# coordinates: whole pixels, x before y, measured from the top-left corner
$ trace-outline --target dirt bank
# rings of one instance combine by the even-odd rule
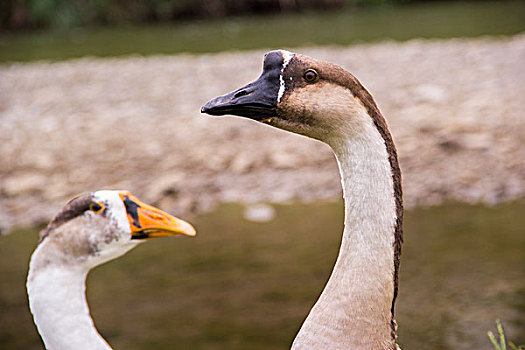
[[[142,198],[179,215],[202,212],[221,202],[240,201],[244,202],[337,199],[341,197],[340,185],[335,161],[329,149],[321,143],[238,118],[215,118],[199,114],[200,106],[209,99],[256,78],[260,74],[263,51],[196,56],[133,57],[113,59],[88,58],[56,63],[42,63],[0,65],[0,219],[3,227],[44,223],[70,197],[77,193],[105,188],[129,189]],[[407,206],[437,204],[446,200],[493,203],[525,197],[525,160],[523,153],[525,134],[525,34],[508,39],[490,38],[462,40],[393,42],[349,47],[301,48],[296,51],[338,63],[354,73],[371,91],[388,121],[399,151],[404,178],[405,201]]]

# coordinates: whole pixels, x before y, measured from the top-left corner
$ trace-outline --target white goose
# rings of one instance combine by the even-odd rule
[[[397,294],[399,261],[402,239],[402,201],[401,178],[395,146],[385,121],[371,95],[353,75],[336,65],[282,50],[266,53],[262,75],[255,81],[231,93],[215,98],[204,105],[201,111],[213,115],[232,114],[250,118],[289,131],[321,140],[331,146],[338,161],[342,181],[345,204],[345,225],[339,254],[331,276],[318,300],[307,317],[292,345],[292,349],[396,349],[396,324],[394,318],[394,305]]]
[[[143,203],[127,191],[99,191],[74,198],[62,209],[41,233],[40,241],[31,258],[27,282],[30,309],[39,332],[47,349],[110,349],[109,345],[97,331],[90,315],[85,295],[85,282],[88,272],[94,267],[120,256],[149,238],[169,236],[181,234],[191,236],[195,236],[195,229],[188,223],[156,208]]]

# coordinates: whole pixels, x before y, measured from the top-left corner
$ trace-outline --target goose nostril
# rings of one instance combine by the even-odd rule
[[[249,92],[245,90],[242,90],[235,93],[234,98],[239,98],[246,95],[250,94],[251,92],[249,94]]]
[[[153,219],[157,221],[165,222],[167,221],[166,218],[160,215],[156,214],[153,214],[151,215],[152,219]]]

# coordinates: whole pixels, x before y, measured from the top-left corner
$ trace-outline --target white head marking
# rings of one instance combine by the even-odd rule
[[[285,83],[283,78],[283,74],[284,70],[289,63],[292,58],[293,58],[294,54],[291,52],[285,50],[281,50],[281,53],[283,57],[283,62],[281,70],[280,81],[280,87],[278,93],[278,97],[277,101],[280,102],[283,95],[285,91]]]
[[[109,219],[113,222],[122,230],[130,233],[129,222],[127,219],[127,213],[122,200],[119,195],[120,191],[108,190],[103,190],[92,193],[94,200],[102,202],[111,207],[111,210]]]

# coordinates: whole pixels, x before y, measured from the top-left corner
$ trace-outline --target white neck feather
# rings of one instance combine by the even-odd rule
[[[392,173],[384,140],[363,108],[362,115],[364,123],[359,126],[359,132],[348,130],[348,137],[336,139],[329,143],[333,149],[338,161],[342,181],[345,205],[345,225],[339,255],[331,276],[324,290],[305,321],[292,345],[292,349],[393,349],[395,345],[391,337],[391,310],[394,286],[394,251],[393,247],[396,213]]]
[[[90,267],[70,264],[56,265],[46,261],[42,250],[45,246],[45,242],[37,248],[31,259],[27,283],[30,307],[35,323],[47,349],[111,349],[107,342],[98,333],[90,316],[85,294],[85,281]]]

